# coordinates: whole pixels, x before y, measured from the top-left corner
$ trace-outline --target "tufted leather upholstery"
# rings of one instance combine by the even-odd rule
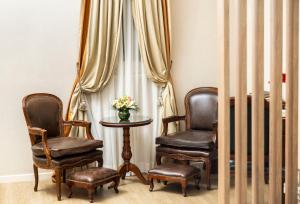
[[[104,168],[100,168],[95,167],[91,168],[76,172],[70,175],[69,180],[72,180],[82,182],[91,183],[103,181],[103,180],[112,178],[113,177],[119,176],[117,171],[116,171],[112,169]]]
[[[85,128],[86,136],[89,139],[83,139],[68,137],[64,135],[63,107],[62,101],[55,95],[44,93],[36,93],[24,97],[22,103],[23,110],[30,138],[33,156],[33,166],[35,178],[35,185],[34,190],[37,191],[38,185],[38,168],[52,169],[55,170],[55,178],[57,194],[57,199],[61,201],[61,182],[65,180],[65,169],[85,165],[89,163],[97,161],[99,166],[103,165],[102,151],[97,149],[103,146],[102,141],[94,140],[90,130],[91,124],[85,121],[69,121],[66,123],[70,126],[80,126]]]
[[[103,142],[99,140],[89,140],[81,138],[67,137],[55,137],[57,138],[52,138],[47,140],[50,153],[53,158],[57,158],[67,156],[78,154],[86,152],[89,152],[96,149],[96,148],[100,148],[103,147]],[[35,156],[45,156],[44,151],[43,145],[41,142],[32,146],[32,151]]]
[[[187,178],[188,177],[199,174],[200,170],[197,168],[193,166],[176,164],[162,164],[164,165],[160,165],[148,171],[150,172],[147,173],[152,174],[156,174],[166,176],[171,176]]]
[[[32,127],[38,127],[47,130],[47,137],[50,138],[60,136],[63,134],[61,130],[62,124],[62,102],[56,97],[51,95],[47,95],[33,94],[34,95],[29,95],[26,99],[25,108],[29,124]]]
[[[216,138],[215,132],[211,131],[191,130],[186,130],[188,131],[184,131],[167,135],[168,136],[163,136],[156,138],[156,144],[160,144],[160,145],[176,147],[181,148],[187,148],[204,149],[208,150],[214,147],[215,136]]]
[[[213,123],[218,120],[217,119],[218,98],[216,93],[208,92],[203,91],[205,92],[197,92],[187,95],[186,100],[187,111],[187,115],[189,115],[190,129],[197,130],[213,130]]]
[[[210,183],[211,161],[217,158],[217,131],[218,107],[218,90],[214,87],[199,87],[201,88],[196,88],[187,93],[185,97],[185,104],[186,116],[178,116],[166,118],[163,119],[164,127],[164,135],[156,138],[156,142],[159,146],[156,147],[156,160],[158,165],[160,165],[162,156],[180,160],[201,161],[205,163],[205,167],[207,188],[210,189]],[[184,131],[171,134],[167,134],[168,123],[181,120],[185,118],[186,130]]]

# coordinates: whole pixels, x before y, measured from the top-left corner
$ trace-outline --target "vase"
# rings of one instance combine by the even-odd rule
[[[121,121],[127,121],[129,118],[130,117],[130,113],[128,109],[126,110],[119,110],[119,111],[118,115]]]

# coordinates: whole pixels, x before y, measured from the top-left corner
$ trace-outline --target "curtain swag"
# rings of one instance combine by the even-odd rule
[[[115,68],[119,51],[119,45],[121,29],[122,12],[123,0],[113,0],[109,1],[93,0],[83,0],[81,15],[81,38],[79,55],[78,60],[78,73],[68,107],[67,120],[83,119],[78,110],[83,107],[84,93],[93,93],[103,89],[110,79]]]
[[[170,50],[171,50],[170,8],[170,0],[153,0],[149,1],[139,0],[132,0],[132,11],[135,24],[138,35],[139,46],[143,62],[149,78],[154,82],[163,85],[164,87],[162,94],[162,106],[159,120],[165,117],[177,115],[177,108],[173,86],[172,80],[170,72],[171,68]],[[170,127],[170,132],[175,132],[177,129],[177,124],[173,123]]]
[[[70,98],[66,120],[73,120],[83,119],[85,114],[79,115],[79,109],[84,109],[84,93],[93,93],[103,89],[110,79],[116,66],[118,54],[122,20],[122,12],[123,0],[113,0],[109,1],[93,0],[82,0],[81,19],[81,28],[80,33],[81,37],[78,61],[78,72]],[[162,99],[162,104],[159,121],[164,117],[177,115],[177,108],[171,75],[171,65],[170,52],[171,48],[170,9],[170,0],[153,0],[149,1],[141,0],[132,0],[132,14],[137,32],[140,51],[143,63],[146,69],[148,77],[154,82],[163,86]],[[175,132],[178,124],[174,123],[169,128],[170,132]]]

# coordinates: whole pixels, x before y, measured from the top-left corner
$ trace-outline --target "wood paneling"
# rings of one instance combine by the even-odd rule
[[[264,202],[264,136],[264,1],[258,0],[253,0],[253,8],[252,12],[253,22],[253,34],[252,32],[253,39],[253,43],[251,48],[252,54],[252,61],[253,65],[252,70],[252,89],[253,93],[252,98],[252,204],[259,204]]]
[[[218,122],[218,135],[221,135],[218,139],[218,168],[219,166],[218,175],[218,204],[230,204],[229,192],[230,184],[229,159],[229,142],[230,138],[229,131],[229,0],[218,0],[218,27],[219,55],[220,79],[219,83]]]
[[[285,154],[286,158],[285,161],[286,172],[285,173],[285,203],[297,203],[297,179],[298,157],[298,73],[298,45],[299,31],[298,33],[299,25],[299,0],[285,0],[286,18],[286,53],[285,53],[287,81],[286,82],[286,115]]]
[[[233,57],[235,76],[235,192],[236,204],[242,204],[247,202],[247,146],[247,39],[247,0],[234,0],[234,6],[236,15],[234,19],[235,23],[234,30],[235,38],[236,42],[234,44],[234,59]]]
[[[282,204],[282,28],[282,17],[283,5],[282,0],[271,0],[271,15],[270,19],[271,21],[271,43],[270,57],[271,55],[270,68],[271,71],[270,76],[271,81],[270,98],[270,176],[269,180],[270,184],[269,195],[269,202],[273,204]]]

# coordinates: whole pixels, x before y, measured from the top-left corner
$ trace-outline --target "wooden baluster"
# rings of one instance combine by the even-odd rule
[[[234,31],[236,43],[234,45],[234,59],[235,83],[235,198],[236,204],[247,204],[247,39],[247,0],[235,0],[234,3],[236,16],[234,18],[235,24]]]
[[[285,203],[297,203],[297,180],[298,158],[298,73],[298,45],[299,31],[298,33],[299,25],[299,0],[285,0],[286,18],[286,59],[286,78],[287,76],[286,85],[286,116],[285,153],[285,169],[286,167],[285,176]]]
[[[253,41],[251,49],[252,53],[252,61],[253,65],[252,70],[252,87],[253,91],[252,98],[252,204],[259,204],[264,203],[264,137],[264,1],[260,0],[253,0],[253,8],[252,13],[253,25]]]
[[[283,7],[282,0],[271,0],[271,44],[270,57],[271,55],[270,68],[271,71],[270,76],[271,80],[270,103],[270,166],[269,203],[276,204],[282,204],[282,28],[282,13]]]
[[[230,157],[229,152],[230,139],[229,130],[229,119],[230,121],[229,112],[229,0],[218,0],[218,27],[219,53],[220,81],[219,86],[218,119],[218,132],[221,136],[218,140],[218,169],[219,167],[218,176],[218,204],[229,204],[230,202],[229,194],[230,182],[229,161]]]

